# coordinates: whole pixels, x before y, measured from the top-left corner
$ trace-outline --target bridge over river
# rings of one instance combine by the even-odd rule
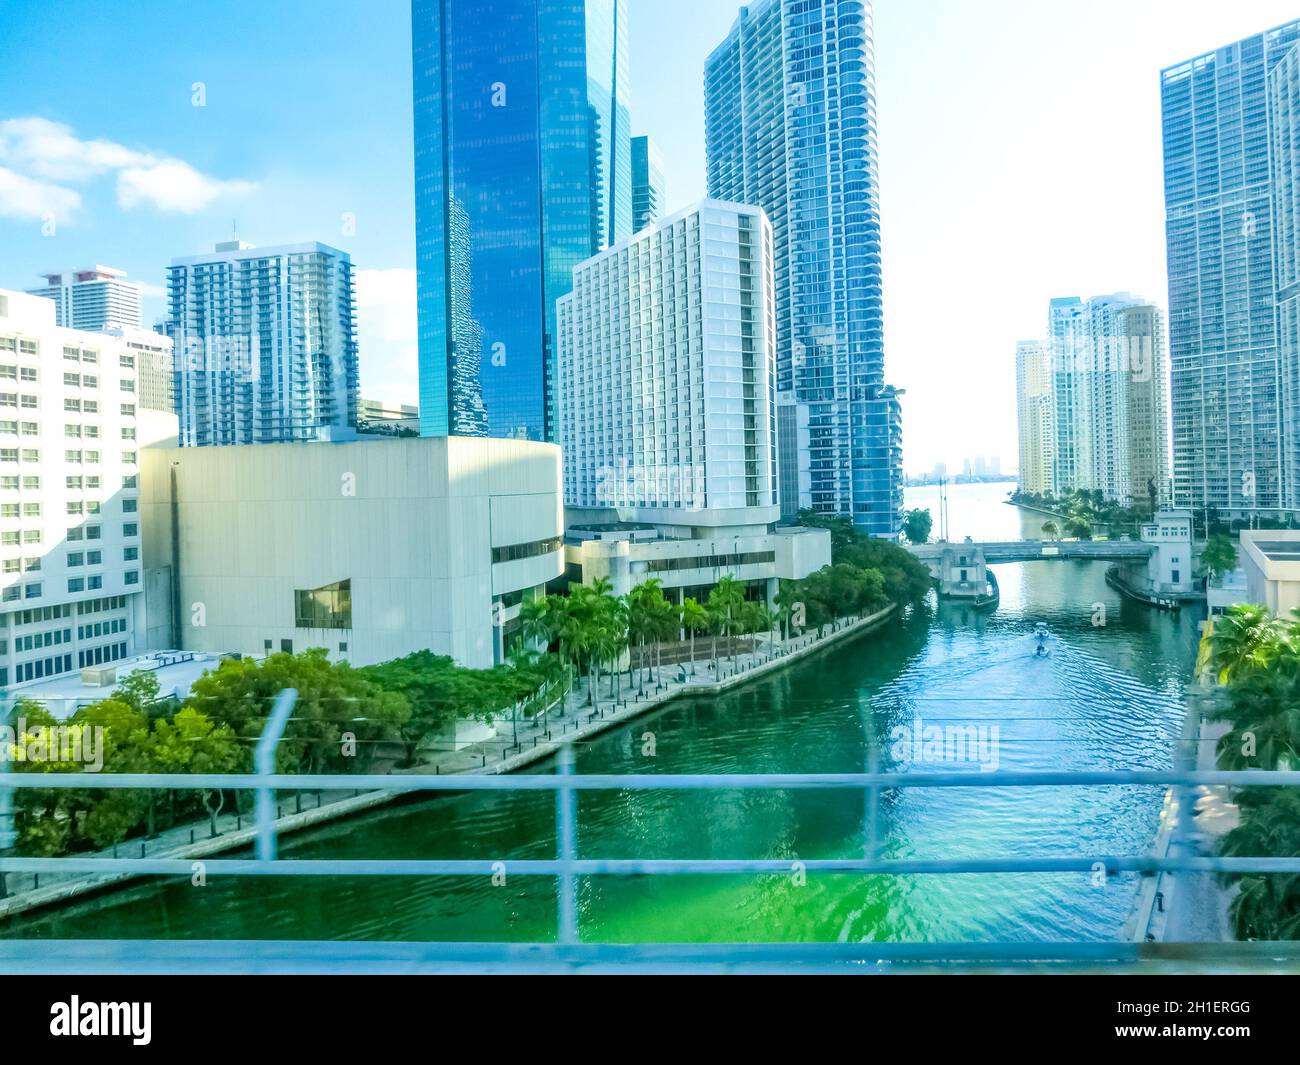
[[[995,601],[996,581],[991,581],[987,568],[989,564],[1040,561],[1100,561],[1120,564],[1127,585],[1140,595],[1160,584],[1158,556],[1164,540],[1139,540],[981,541],[943,542],[909,546],[910,553],[928,565],[943,597],[970,599],[978,603]],[[1191,543],[1189,539],[1186,543],[1190,572]]]

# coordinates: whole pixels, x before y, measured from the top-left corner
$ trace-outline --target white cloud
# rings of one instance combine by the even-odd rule
[[[69,126],[34,116],[0,120],[0,163],[11,177],[21,204],[52,201],[61,206],[63,216],[80,204],[80,196],[53,183],[58,182],[83,182],[116,172],[118,204],[126,210],[147,204],[160,211],[191,214],[203,210],[220,197],[248,194],[256,187],[253,183],[237,180],[222,180],[203,174],[187,163],[160,153],[138,150],[104,139],[80,140]],[[5,188],[0,213],[16,217],[32,217],[30,206],[8,208],[9,190]]]
[[[65,188],[50,182],[30,178],[0,166],[0,216],[24,220],[41,220],[52,218],[58,223],[66,221],[80,207],[81,197],[76,191]]]
[[[38,117],[23,117],[0,122],[0,159],[27,173],[57,181],[82,180],[113,170],[136,165],[146,165],[154,161],[152,155],[135,151],[107,140],[82,141],[77,139],[68,126]]]
[[[245,195],[256,187],[246,181],[223,181],[206,176],[184,162],[177,160],[164,160],[148,167],[133,167],[122,170],[118,175],[117,192],[119,204],[127,210],[147,202],[160,211],[192,214],[204,209],[216,199],[229,195]]]
[[[413,269],[391,268],[356,271],[356,285],[358,308],[358,338],[362,384],[363,397],[394,403],[418,404],[418,350],[416,273]]]

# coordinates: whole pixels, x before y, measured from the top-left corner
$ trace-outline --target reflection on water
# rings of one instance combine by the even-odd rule
[[[958,606],[929,606],[897,625],[717,699],[682,701],[589,743],[579,752],[578,771],[624,773],[839,772],[860,770],[876,745],[887,768],[905,770],[893,741],[899,728],[973,726],[995,736],[998,768],[1168,768],[1197,635],[1195,611],[1174,618],[1125,602],[1105,585],[1103,564],[1059,561],[1000,566],[1001,607],[989,615]],[[8,934],[71,937],[97,936],[546,940],[554,936],[553,882],[509,875],[509,859],[554,855],[554,805],[551,796],[465,795],[409,804],[285,841],[286,857],[483,857],[507,862],[507,883],[401,878],[210,880],[207,887],[155,883],[27,921]],[[1096,888],[1086,875],[871,878],[812,875],[802,885],[792,877],[687,877],[582,883],[582,934],[585,939],[685,941],[1016,939],[1096,939],[1116,936],[1132,902],[1131,877]],[[580,851],[584,857],[739,857],[805,859],[862,854],[864,806],[860,793],[730,792],[583,794],[580,803]],[[1154,789],[995,789],[895,790],[883,798],[881,820],[886,855],[925,857],[1137,853],[1150,845],[1162,797]],[[960,486],[950,491],[953,535],[1012,538],[1047,519],[1002,504],[1007,486]],[[1032,631],[1039,621],[1051,627],[1050,655],[1035,658]],[[656,757],[641,754],[647,731],[655,736]],[[978,763],[941,766],[979,774]]]

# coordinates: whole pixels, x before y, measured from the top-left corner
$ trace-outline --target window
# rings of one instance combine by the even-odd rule
[[[87,552],[86,559],[88,565],[98,565],[102,563],[102,551],[98,550],[92,550]]]
[[[295,624],[296,628],[321,629],[352,629],[352,612],[350,578],[316,589],[295,591]]]
[[[71,568],[83,566],[84,562],[84,554],[81,552],[72,552],[67,555],[66,565]]]
[[[136,570],[128,570],[125,574],[125,584],[130,585],[134,585],[139,583],[139,572]]]
[[[138,500],[131,498],[127,498],[122,500],[122,509],[124,513],[136,513],[138,508]]]
[[[134,546],[129,546],[124,548],[123,553],[123,557],[124,561],[134,561],[139,559],[139,548]]]
[[[41,597],[42,593],[42,585],[39,583],[25,585],[24,593],[25,599],[32,599]]]
[[[534,542],[503,547],[492,548],[492,560],[494,564],[522,559],[531,558],[553,553],[560,550],[562,546],[562,538],[557,537]]]
[[[282,653],[293,654],[293,641],[290,639],[281,639],[280,645]]]
[[[131,523],[125,523],[123,526],[123,535],[126,537],[133,537],[138,535],[138,524],[133,522]]]
[[[67,590],[71,593],[80,592],[84,590],[84,579],[79,577],[67,579]]]
[[[96,575],[88,577],[87,584],[87,590],[97,590],[101,589],[103,580],[102,576]]]

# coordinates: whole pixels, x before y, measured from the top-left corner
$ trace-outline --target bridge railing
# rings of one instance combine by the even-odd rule
[[[1126,943],[948,944],[837,944],[666,946],[651,944],[616,947],[579,941],[578,877],[627,877],[850,874],[880,876],[1079,873],[1109,878],[1124,873],[1299,874],[1300,857],[1216,857],[1194,854],[1186,844],[1174,855],[1090,853],[1042,857],[882,858],[881,793],[894,790],[1114,787],[1193,788],[1202,787],[1300,787],[1300,772],[1046,771],[959,771],[823,774],[574,774],[571,747],[564,747],[556,774],[491,776],[275,774],[264,756],[255,774],[4,774],[0,785],[10,789],[226,789],[257,793],[258,837],[253,858],[203,858],[205,876],[490,877],[501,874],[550,878],[556,881],[556,943],[521,944],[411,943],[388,947],[332,944],[222,944],[56,943],[12,939],[0,944],[0,961],[11,971],[60,971],[58,966],[106,966],[113,971],[185,971],[185,966],[308,972],[330,957],[340,966],[414,967],[423,970],[679,966],[701,968],[837,966],[854,961],[964,961],[1088,964],[1104,961],[1133,964],[1153,954]],[[579,856],[578,795],[586,791],[689,792],[722,790],[860,792],[864,800],[861,856],[814,859],[632,859]],[[274,792],[336,789],[343,780],[349,788],[399,793],[551,793],[555,798],[556,856],[552,859],[286,859],[278,856]],[[195,862],[191,858],[0,857],[0,872],[192,877]],[[1255,951],[1259,958],[1299,957],[1294,946],[1270,944]]]

